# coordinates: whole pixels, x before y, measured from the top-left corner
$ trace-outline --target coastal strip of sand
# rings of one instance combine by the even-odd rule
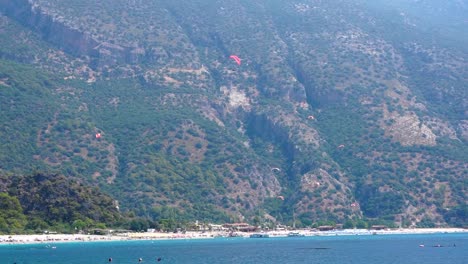
[[[243,232],[209,231],[202,232],[198,231],[190,231],[182,233],[150,232],[130,233],[123,233],[116,235],[98,235],[76,234],[45,234],[23,235],[0,235],[0,245],[23,244],[46,244],[48,245],[56,243],[73,242],[87,242],[110,241],[150,240],[192,239],[208,239],[213,238],[234,236],[239,237],[249,237],[252,233]],[[453,233],[468,233],[468,229],[458,228],[418,228],[414,229],[390,229],[378,230],[356,229],[333,230],[329,231],[304,230],[293,230],[267,231],[262,233],[267,234],[271,237],[286,237],[292,232],[304,236],[328,236],[365,235],[420,234]]]

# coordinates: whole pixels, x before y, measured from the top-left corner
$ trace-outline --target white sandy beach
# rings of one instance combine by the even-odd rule
[[[117,235],[96,235],[74,234],[47,234],[25,235],[0,235],[0,245],[13,244],[35,244],[37,243],[48,244],[68,242],[113,241],[146,240],[192,239],[207,239],[219,237],[226,237],[230,234],[225,231],[215,231],[211,232],[196,232],[174,233],[153,232],[135,233],[124,233]],[[390,229],[380,230],[352,229],[325,231],[305,230],[293,230],[303,236],[329,236],[362,235],[380,235],[403,234],[424,234],[447,233],[466,233],[468,236],[468,230],[460,228],[422,228],[418,229]],[[276,231],[263,232],[271,237],[286,237],[292,231],[288,230]],[[253,233],[240,232],[236,232],[235,235],[239,237],[248,237]]]

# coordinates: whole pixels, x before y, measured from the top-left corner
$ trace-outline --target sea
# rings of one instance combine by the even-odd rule
[[[133,263],[164,263],[181,264],[185,263],[198,264],[232,263],[239,264],[288,263],[347,264],[363,264],[367,263],[386,264],[468,264],[468,233],[456,234],[396,235],[363,235],[341,236],[288,237],[274,238],[225,238],[173,240],[131,241],[88,242],[74,242],[45,244],[0,245],[0,264],[99,264],[110,263],[114,264]]]

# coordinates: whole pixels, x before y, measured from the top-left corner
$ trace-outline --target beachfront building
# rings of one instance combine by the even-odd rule
[[[278,224],[275,229],[277,231],[281,231],[288,230],[288,227],[285,225]]]
[[[224,225],[214,224],[209,224],[209,227],[211,231],[228,231],[229,229],[223,226]]]
[[[224,224],[223,227],[224,227],[231,231],[248,232],[252,232],[257,230],[257,227],[249,225],[250,224],[244,223],[231,223],[227,224]]]
[[[320,231],[330,231],[335,229],[335,227],[333,226],[328,225],[324,226],[319,226],[317,229]]]

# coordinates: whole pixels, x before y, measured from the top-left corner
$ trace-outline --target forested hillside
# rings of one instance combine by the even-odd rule
[[[106,224],[110,226],[124,225],[126,219],[122,217],[118,211],[118,207],[110,197],[101,193],[96,189],[88,188],[77,182],[71,181],[62,175],[47,175],[38,173],[31,176],[20,176],[14,175],[10,176],[0,175],[0,233],[12,233],[28,231],[32,232],[37,231],[41,232],[52,229],[62,232],[67,232],[95,228],[106,228]]]
[[[154,221],[208,221],[221,222],[246,221],[257,224],[272,225],[280,223],[299,226],[346,223],[348,227],[379,223],[391,226],[466,226],[468,169],[468,31],[468,3],[464,1],[399,0],[395,1],[246,0],[154,1],[130,0],[0,0],[0,86],[0,171],[5,175],[31,175],[38,171],[51,171],[90,186],[96,186],[119,203],[121,211]]]

